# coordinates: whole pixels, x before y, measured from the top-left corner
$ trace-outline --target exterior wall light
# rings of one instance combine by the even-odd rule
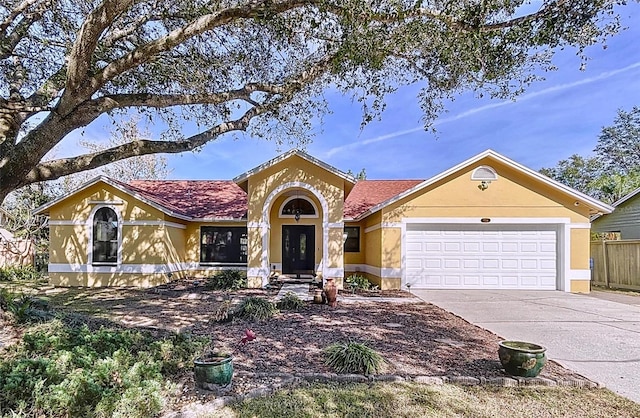
[[[478,187],[481,191],[486,191],[484,190],[488,189],[490,182],[488,181],[481,181]]]

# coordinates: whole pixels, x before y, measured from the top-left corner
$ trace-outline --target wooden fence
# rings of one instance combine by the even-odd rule
[[[0,267],[15,265],[25,266],[34,264],[35,250],[35,244],[30,240],[10,240],[2,239],[0,242]]]
[[[616,241],[591,241],[592,274],[592,283],[596,285],[619,289],[640,290],[640,240],[620,240]]]

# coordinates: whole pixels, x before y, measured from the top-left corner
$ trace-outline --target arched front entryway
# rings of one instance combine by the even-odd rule
[[[315,273],[321,274],[323,279],[327,277],[326,268],[327,264],[326,259],[328,252],[329,229],[328,214],[329,207],[326,198],[314,187],[304,182],[289,182],[279,186],[270,193],[264,204],[261,219],[262,250],[261,261],[261,272],[268,272],[274,267],[286,274]],[[263,275],[263,286],[268,282],[268,275]],[[279,253],[277,257],[272,257],[272,253]],[[277,258],[277,263],[272,259]]]

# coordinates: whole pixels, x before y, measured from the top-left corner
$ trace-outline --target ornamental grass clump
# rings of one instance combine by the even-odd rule
[[[304,306],[304,301],[299,298],[295,293],[291,292],[287,292],[283,297],[278,303],[278,307],[283,310],[289,310],[296,311]]]
[[[239,317],[251,320],[263,320],[271,318],[279,312],[275,304],[269,300],[262,298],[253,296],[247,298],[242,301],[238,308],[234,313],[234,317]]]
[[[239,270],[222,270],[207,279],[207,288],[211,290],[236,290],[247,287],[247,281],[246,274]]]
[[[352,373],[368,375],[379,373],[384,365],[384,359],[374,350],[364,343],[350,341],[345,343],[335,343],[329,346],[324,349],[325,359],[325,363],[336,372],[342,374],[347,374]]]

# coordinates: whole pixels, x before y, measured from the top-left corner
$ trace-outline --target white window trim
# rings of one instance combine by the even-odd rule
[[[291,219],[296,217],[293,213],[292,215],[282,213],[284,208],[286,204],[295,199],[302,199],[310,203],[314,210],[314,214],[311,215],[307,214],[299,214],[300,218],[316,219],[319,217],[318,213],[319,213],[318,209],[316,205],[312,200],[307,197],[302,195],[296,196],[291,196],[284,200],[284,201],[279,208],[278,213],[279,218],[287,218]]]
[[[89,240],[87,248],[88,250],[88,265],[102,266],[109,267],[120,266],[122,263],[122,228],[123,222],[122,217],[116,208],[113,205],[107,204],[95,206],[88,217],[87,226],[89,230],[88,236]],[[109,208],[115,212],[117,219],[117,254],[116,263],[98,262],[94,264],[93,260],[94,230],[94,218],[96,213],[100,208]]]

